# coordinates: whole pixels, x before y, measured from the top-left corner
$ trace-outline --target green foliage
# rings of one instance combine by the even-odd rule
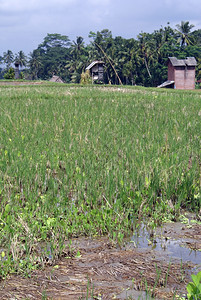
[[[19,51],[15,58],[15,62],[19,62],[18,63],[21,68],[26,66],[27,64],[27,58],[23,51],[21,51],[23,50]]]
[[[201,299],[201,272],[200,272],[196,275],[193,274],[192,277],[191,275],[193,282],[188,283],[188,284],[186,288],[188,293],[187,296],[189,300],[197,300]]]
[[[8,70],[11,66],[11,65],[14,60],[14,56],[12,51],[11,50],[7,50],[9,51],[3,53],[3,61],[5,65],[6,63],[6,69]]]
[[[87,71],[82,73],[81,76],[81,78],[80,83],[83,84],[90,84],[91,82],[91,78],[89,70],[87,70]]]
[[[11,68],[7,71],[8,72],[4,74],[4,79],[14,79],[15,77],[15,72],[13,68]]]
[[[19,74],[20,78],[21,79],[25,79],[25,77],[24,72],[20,72],[20,76]]]
[[[32,79],[38,79],[38,75],[40,71],[42,68],[42,61],[41,57],[40,52],[39,50],[34,50],[30,55],[29,66],[29,70],[30,74],[32,77]]]
[[[177,28],[177,32],[179,35],[178,42],[180,43],[181,47],[183,47],[187,45],[192,44],[191,35],[191,29],[196,26],[192,25],[194,24],[189,24],[189,21],[181,21],[181,24],[177,24],[176,26]]]
[[[44,39],[43,43],[39,45],[39,49],[44,49],[46,51],[50,48],[54,48],[69,47],[70,45],[70,41],[68,37],[69,36],[58,34],[59,33],[51,34],[48,33],[46,37]]]

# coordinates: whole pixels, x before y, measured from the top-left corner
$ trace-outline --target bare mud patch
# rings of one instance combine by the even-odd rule
[[[132,237],[129,241],[125,241],[124,245],[120,247],[116,245],[111,241],[104,237],[102,238],[81,238],[73,239],[71,247],[73,247],[78,255],[70,258],[67,254],[53,265],[46,266],[44,270],[37,270],[31,274],[31,278],[27,278],[17,275],[13,275],[0,283],[0,299],[41,299],[47,297],[43,299],[152,299],[172,299],[177,294],[182,294],[186,293],[186,285],[190,280],[190,275],[201,268],[199,264],[192,261],[190,256],[186,259],[180,258],[180,254],[171,253],[170,249],[162,247],[162,242],[160,247],[154,247],[154,242],[150,243],[149,238],[147,248],[137,244],[137,240]],[[154,237],[163,242],[174,241],[179,247],[183,247],[189,251],[191,250],[189,245],[193,245],[195,252],[200,254],[201,228],[201,224],[195,224],[191,225],[179,223],[169,223],[156,230]],[[146,293],[149,293],[148,298]]]

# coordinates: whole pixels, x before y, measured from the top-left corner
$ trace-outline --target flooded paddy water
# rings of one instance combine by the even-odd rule
[[[189,261],[196,264],[201,264],[201,239],[200,225],[197,225],[186,227],[181,223],[168,223],[162,228],[158,228],[153,236],[147,228],[143,225],[134,235],[131,239],[131,244],[133,241],[134,247],[141,248],[150,249],[163,252],[163,254],[170,258],[175,258],[179,259],[183,261]]]
[[[201,224],[191,223],[186,224],[180,223],[167,223],[161,228],[156,228],[153,233],[143,224],[129,240],[125,240],[122,246],[117,246],[111,241],[104,237],[100,238],[81,238],[73,239],[71,247],[79,254],[73,257],[69,257],[67,253],[58,261],[45,267],[43,270],[37,270],[31,274],[31,278],[27,278],[17,275],[13,275],[0,283],[0,299],[162,299],[173,299],[177,295],[186,294],[186,284],[191,280],[190,274],[201,271]]]

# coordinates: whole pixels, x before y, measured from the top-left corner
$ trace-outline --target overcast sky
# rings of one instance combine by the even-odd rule
[[[88,43],[88,35],[90,31],[100,31],[107,28],[112,31],[114,37],[120,35],[125,38],[136,37],[141,31],[146,32],[152,32],[162,26],[166,26],[169,21],[171,28],[182,21],[190,21],[190,23],[196,25],[196,28],[201,28],[201,0],[0,0],[0,56],[9,49],[16,53],[21,50],[28,54],[35,49],[43,40],[47,33],[58,33],[69,36],[71,41],[76,39],[76,36],[82,36]]]

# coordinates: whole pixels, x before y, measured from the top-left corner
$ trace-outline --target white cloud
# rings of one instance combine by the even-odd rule
[[[27,12],[25,11],[33,12],[37,10],[44,9],[48,9],[53,7],[56,9],[60,7],[60,6],[65,7],[70,6],[68,5],[76,4],[77,0],[27,0],[0,0],[0,12],[16,12],[14,13],[23,12]]]
[[[87,1],[90,5],[99,6],[106,6],[112,3],[111,2],[110,0],[89,0]]]

